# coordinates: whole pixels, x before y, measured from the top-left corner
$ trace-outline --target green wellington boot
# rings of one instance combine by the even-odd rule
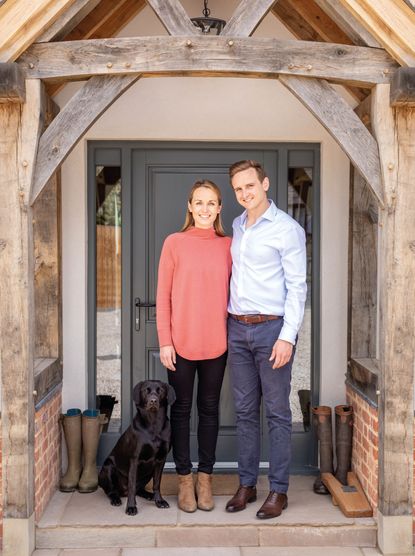
[[[333,473],[333,451],[332,428],[332,423],[331,408],[327,406],[312,407],[313,421],[314,429],[315,429],[319,443],[320,467],[320,473],[314,482],[313,489],[316,494],[329,494],[328,490],[323,483],[321,479],[321,473]]]
[[[352,446],[353,430],[353,410],[352,406],[344,405],[339,405],[335,407],[335,421],[336,443],[336,451],[337,467],[335,475],[337,480],[344,485],[347,485],[347,474],[351,467]]]
[[[98,474],[96,462],[96,458],[100,434],[103,426],[107,421],[106,416],[99,413],[99,410],[93,409],[86,409],[82,415],[82,431],[83,459],[84,463],[82,473],[78,485],[78,491],[81,493],[89,493],[97,490],[98,484]]]
[[[61,414],[60,419],[64,433],[67,450],[68,464],[67,471],[60,481],[59,488],[61,492],[73,492],[77,487],[81,471],[81,409],[73,408],[68,410],[66,414]]]

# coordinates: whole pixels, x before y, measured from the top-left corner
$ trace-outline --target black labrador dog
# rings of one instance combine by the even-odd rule
[[[167,407],[175,402],[175,392],[171,386],[161,381],[153,380],[138,382],[133,391],[133,398],[137,411],[132,423],[121,436],[110,454],[105,461],[99,474],[99,483],[109,498],[112,505],[117,506],[121,505],[121,496],[127,496],[126,514],[131,515],[137,515],[136,494],[148,500],[154,500],[157,508],[168,508],[169,504],[162,497],[160,491],[161,478],[167,455],[171,446],[171,431],[170,424],[167,414]],[[153,478],[153,493],[146,491],[145,486]]]

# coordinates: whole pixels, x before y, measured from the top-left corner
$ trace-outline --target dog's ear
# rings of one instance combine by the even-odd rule
[[[140,381],[142,382],[137,383],[133,390],[133,401],[137,406],[141,401],[141,388],[145,381]]]
[[[169,405],[171,405],[175,402],[176,398],[175,390],[174,389],[171,385],[167,384],[166,383],[167,389],[167,400]]]

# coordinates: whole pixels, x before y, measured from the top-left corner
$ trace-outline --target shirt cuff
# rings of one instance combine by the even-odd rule
[[[295,346],[296,342],[297,332],[293,327],[285,323],[284,324],[282,328],[278,339],[286,341],[290,343],[294,346]]]

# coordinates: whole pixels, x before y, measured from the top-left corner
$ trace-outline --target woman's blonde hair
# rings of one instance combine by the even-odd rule
[[[204,187],[210,190],[216,194],[218,201],[219,206],[223,205],[222,204],[222,199],[221,192],[219,188],[216,184],[209,180],[199,180],[194,183],[191,189],[188,196],[188,201],[191,205],[195,191],[200,187]],[[221,218],[221,214],[220,211],[217,215],[213,225],[216,234],[223,237],[225,234]],[[188,207],[187,209],[185,221],[181,230],[179,231],[183,232],[187,230],[195,224],[192,212],[191,213]]]

